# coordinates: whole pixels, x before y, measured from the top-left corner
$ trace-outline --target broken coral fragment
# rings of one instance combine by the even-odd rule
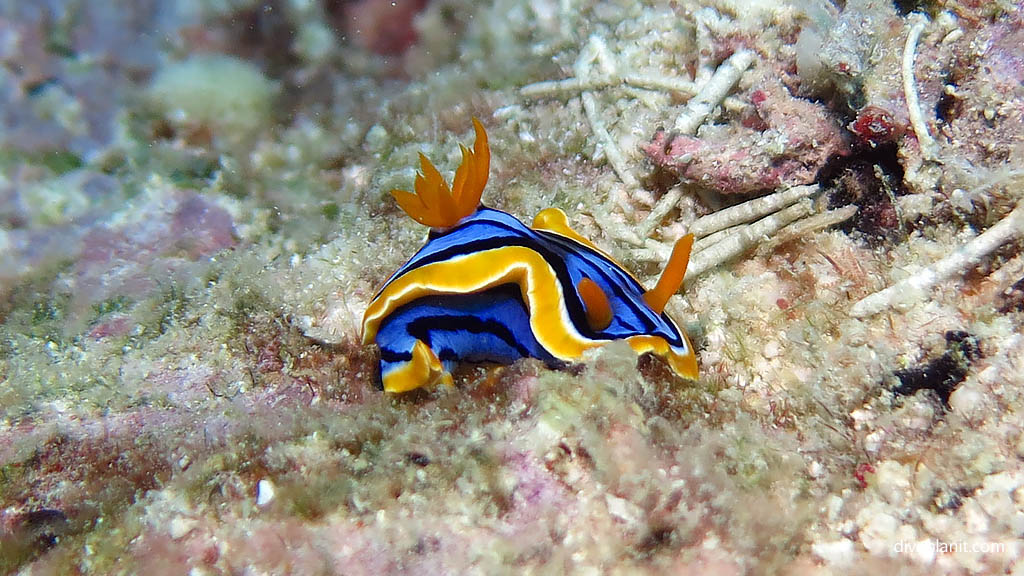
[[[655,165],[670,171],[686,182],[695,183],[723,194],[747,194],[812,183],[820,170],[831,157],[849,154],[850,147],[839,126],[820,104],[794,97],[779,83],[754,90],[751,97],[756,115],[748,123],[755,127],[736,126],[704,128],[697,137],[678,135],[659,129],[644,150]]]

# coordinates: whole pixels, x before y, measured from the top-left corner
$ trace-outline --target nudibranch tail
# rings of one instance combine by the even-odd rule
[[[425,155],[420,154],[421,170],[414,182],[414,193],[398,189],[392,190],[391,194],[402,209],[414,220],[431,228],[448,229],[476,211],[489,176],[490,153],[486,132],[478,119],[472,118],[476,137],[472,151],[460,144],[463,160],[455,175],[452,187],[448,186],[441,174]]]
[[[685,275],[694,242],[694,234],[688,234],[677,240],[670,258],[660,278],[655,287],[645,292],[643,296],[647,304],[657,313],[662,313],[670,297],[678,291],[682,285]]]

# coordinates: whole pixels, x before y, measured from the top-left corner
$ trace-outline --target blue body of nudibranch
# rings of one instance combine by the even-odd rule
[[[424,157],[424,174],[417,179],[417,196],[403,191],[393,192],[408,214],[433,227],[427,243],[385,283],[372,300],[363,319],[364,342],[376,341],[381,351],[381,379],[384,389],[399,393],[439,380],[451,382],[450,373],[460,361],[509,363],[524,357],[538,358],[553,366],[581,358],[586,350],[614,340],[624,340],[638,353],[651,352],[664,358],[678,375],[693,379],[698,374],[694,352],[686,336],[662,308],[681,283],[692,237],[681,243],[656,289],[647,290],[615,261],[569,228],[564,213],[552,208],[541,213],[530,228],[508,213],[476,205],[486,177],[486,136],[477,122],[478,145],[475,153],[463,149],[465,159],[452,192]]]

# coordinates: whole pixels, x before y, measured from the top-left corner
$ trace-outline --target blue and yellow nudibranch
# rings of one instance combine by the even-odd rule
[[[462,159],[451,188],[428,159],[420,153],[421,169],[414,182],[415,193],[395,189],[391,193],[401,208],[414,220],[431,228],[426,244],[388,279],[372,299],[364,315],[362,329],[364,345],[375,341],[380,349],[380,376],[383,389],[396,394],[439,382],[452,384],[451,372],[458,362],[511,363],[523,357],[537,358],[554,367],[580,359],[586,350],[617,340],[624,340],[639,354],[650,352],[663,358],[678,376],[696,380],[698,371],[694,350],[683,330],[662,310],[682,283],[693,242],[692,234],[679,240],[657,285],[648,291],[614,259],[569,227],[565,213],[553,207],[540,212],[529,228],[510,214],[483,206],[479,201],[488,178],[490,158],[487,136],[479,120],[473,118],[476,140],[472,151],[461,145]]]

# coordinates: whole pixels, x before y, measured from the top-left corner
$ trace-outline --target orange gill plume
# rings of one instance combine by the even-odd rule
[[[474,117],[473,122],[476,138],[472,151],[460,144],[463,158],[450,188],[436,168],[424,154],[420,154],[421,170],[414,182],[415,193],[397,189],[390,191],[399,206],[412,218],[423,225],[439,229],[449,228],[476,211],[489,174],[490,155],[486,132],[478,119]]]

